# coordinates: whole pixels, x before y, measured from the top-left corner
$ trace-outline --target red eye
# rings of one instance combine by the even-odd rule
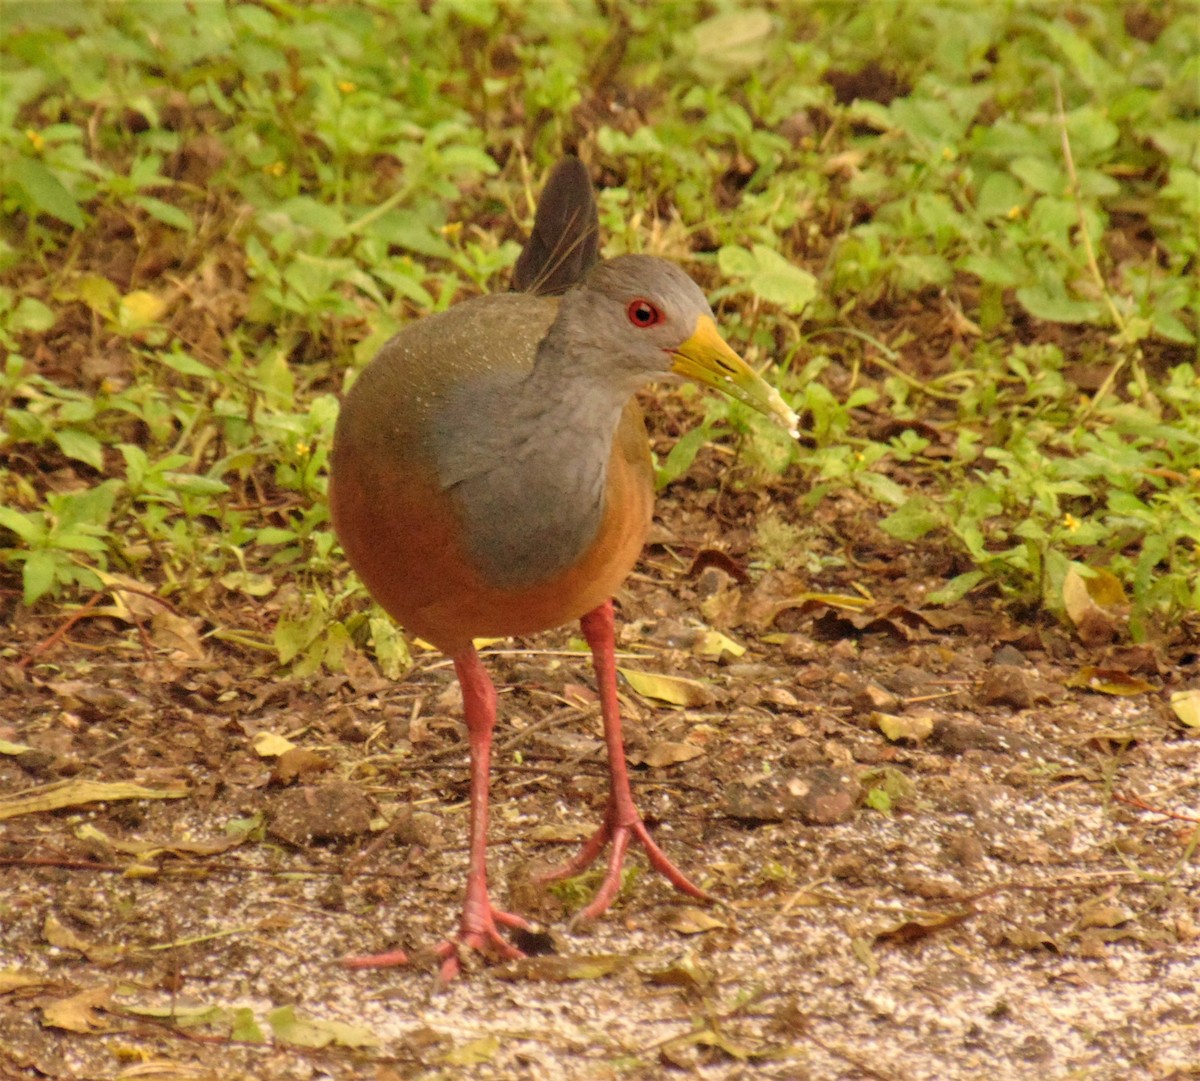
[[[645,299],[639,298],[630,302],[627,308],[627,316],[636,327],[645,328],[652,326],[662,321],[663,316],[659,309]]]

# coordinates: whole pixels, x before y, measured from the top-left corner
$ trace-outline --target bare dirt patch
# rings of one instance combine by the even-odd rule
[[[940,620],[902,602],[912,580],[853,572],[876,599],[857,612],[809,599],[782,606],[796,583],[779,570],[744,585],[713,555],[689,578],[687,566],[722,533],[738,538],[737,498],[724,525],[667,501],[660,536],[621,600],[628,667],[700,680],[712,702],[676,709],[625,692],[629,750],[643,812],[669,853],[723,900],[699,910],[650,874],[639,877],[599,925],[572,929],[568,921],[587,888],[552,895],[533,885],[531,869],[565,857],[602,811],[606,776],[587,655],[569,652],[569,631],[493,647],[487,662],[504,688],[493,780],[492,875],[499,901],[542,921],[527,963],[469,966],[468,976],[439,992],[422,955],[454,925],[465,866],[466,750],[451,669],[433,653],[395,684],[354,655],[344,675],[291,681],[213,639],[190,651],[104,617],[81,620],[55,648],[3,669],[0,737],[30,749],[0,756],[4,800],[51,783],[130,782],[183,797],[96,802],[13,816],[0,823],[0,1076],[22,1078],[658,1077],[672,1069],[712,1078],[1182,1078],[1200,1075],[1200,895],[1195,853],[1200,815],[1198,740],[1170,714],[1165,690],[1196,679],[1194,657],[1178,646],[1148,693],[1118,698],[1066,687],[1081,658],[1053,627],[1017,627],[980,600]],[[412,968],[348,973],[337,959],[397,944],[417,955]],[[55,628],[12,610],[14,656],[27,657]],[[706,655],[714,625],[748,651]]]

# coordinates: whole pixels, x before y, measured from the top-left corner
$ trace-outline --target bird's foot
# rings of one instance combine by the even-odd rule
[[[504,939],[500,932],[500,925],[532,933],[533,928],[528,921],[516,915],[495,908],[489,905],[487,913],[480,918],[472,918],[468,927],[468,917],[464,915],[463,925],[458,934],[439,945],[436,950],[436,955],[441,961],[438,978],[442,984],[448,983],[461,973],[465,951],[473,951],[491,959],[514,960],[524,957],[524,952]]]
[[[651,837],[641,817],[635,813],[619,824],[613,825],[614,815],[610,812],[605,821],[584,845],[576,857],[561,867],[541,876],[541,881],[550,882],[572,877],[580,873],[592,865],[606,845],[611,844],[608,867],[603,880],[591,902],[576,917],[583,920],[594,920],[608,909],[621,887],[621,873],[624,857],[631,841],[636,839],[645,851],[651,867],[665,877],[678,890],[700,900],[713,901],[713,897],[690,881],[673,863]]]
[[[532,932],[534,928],[523,918],[496,908],[486,901],[481,904],[468,904],[465,908],[459,932],[435,948],[434,955],[441,962],[438,979],[442,983],[447,983],[462,971],[462,954],[468,950],[505,960],[513,960],[525,956],[522,951],[505,940],[500,933],[500,926]],[[367,969],[399,966],[409,964],[410,958],[403,950],[394,950],[376,954],[346,958],[342,962],[343,967],[351,969]]]

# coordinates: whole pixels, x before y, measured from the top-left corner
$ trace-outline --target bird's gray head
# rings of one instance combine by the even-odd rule
[[[602,351],[609,366],[623,368],[644,378],[670,374],[677,349],[696,333],[701,318],[713,321],[713,312],[697,284],[679,267],[659,258],[643,255],[625,255],[597,264],[576,292],[563,302],[573,323],[572,336],[583,334],[592,339]]]
[[[625,255],[597,264],[581,285],[564,295],[558,316],[543,346],[547,362],[570,365],[584,379],[628,394],[649,379],[680,375],[720,390],[779,421],[795,435],[796,416],[783,400],[735,353],[718,332],[712,310],[697,284],[675,264],[647,255]]]

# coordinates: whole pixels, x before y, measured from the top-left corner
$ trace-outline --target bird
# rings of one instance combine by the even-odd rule
[[[640,253],[600,259],[598,213],[589,173],[579,157],[567,154],[551,171],[538,202],[532,232],[515,265],[512,291],[473,297],[405,325],[360,373],[343,398],[335,428],[328,488],[332,525],[347,560],[377,604],[406,631],[429,642],[451,659],[462,693],[470,761],[469,851],[465,893],[457,930],[435,948],[441,982],[458,976],[468,950],[502,961],[524,956],[502,930],[530,931],[530,922],[493,904],[486,879],[490,756],[498,692],[472,641],[479,638],[530,635],[578,620],[592,655],[607,751],[609,791],[604,819],[572,860],[543,877],[549,881],[578,875],[610,849],[601,885],[577,918],[593,920],[607,910],[620,888],[623,862],[630,844],[642,847],[651,866],[686,896],[710,900],[654,842],[635,804],[625,761],[616,682],[614,595],[635,565],[650,528],[654,497],[652,458],[636,391],[655,380],[691,380],[717,388],[781,422],[795,437],[797,414],[721,337],[710,305],[695,281],[673,262]],[[345,960],[354,969],[408,963],[399,949]]]

